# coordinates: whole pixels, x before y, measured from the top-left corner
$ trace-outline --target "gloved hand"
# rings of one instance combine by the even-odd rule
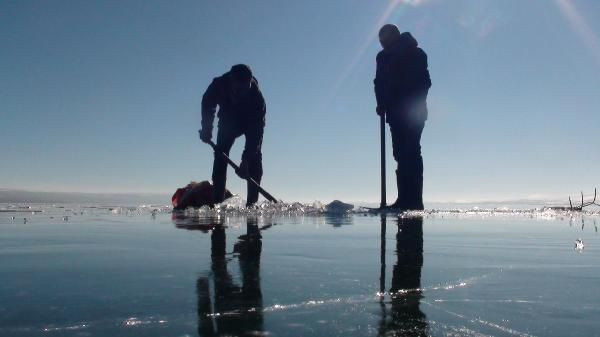
[[[243,179],[247,179],[249,176],[249,170],[248,166],[247,161],[246,161],[242,159],[238,170],[236,170],[236,174],[241,178]]]
[[[209,143],[212,139],[212,130],[210,129],[201,128],[203,129],[199,130],[199,137],[201,141],[205,143]]]
[[[377,106],[376,109],[376,111],[377,115],[381,116],[385,114],[385,108],[381,106]]]

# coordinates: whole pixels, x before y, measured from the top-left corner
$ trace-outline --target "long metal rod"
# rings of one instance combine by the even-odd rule
[[[252,184],[256,186],[260,193],[268,200],[272,202],[277,203],[278,202],[276,198],[274,197],[260,186],[253,178],[249,177],[245,178],[244,179],[248,181]],[[224,152],[219,150],[216,145],[212,140],[208,144],[212,147],[214,151],[223,157],[228,163],[231,166],[237,171],[239,170],[239,166],[228,157]]]
[[[381,154],[381,199],[380,208],[386,208],[386,170],[385,147],[385,114],[380,114],[380,132]]]

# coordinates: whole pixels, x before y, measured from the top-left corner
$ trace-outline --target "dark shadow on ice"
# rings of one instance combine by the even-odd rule
[[[380,335],[391,336],[428,336],[428,326],[425,314],[420,310],[420,302],[423,297],[421,289],[421,272],[423,264],[423,217],[398,218],[398,229],[396,235],[396,262],[393,268],[392,281],[390,289],[391,303],[389,307],[382,301],[381,305],[382,313],[379,330]],[[383,294],[385,287],[385,241],[386,217],[382,214],[381,221],[381,263],[380,290]]]
[[[262,248],[261,234],[255,219],[247,219],[247,233],[240,236],[233,249],[238,258],[241,275],[241,285],[236,284],[228,270],[228,264],[231,260],[226,257],[226,233],[224,227],[217,225],[213,227],[211,235],[211,276],[205,276],[198,278],[196,287],[198,299],[198,332],[200,336],[227,336],[260,335],[263,330],[263,302],[260,281],[260,259]]]

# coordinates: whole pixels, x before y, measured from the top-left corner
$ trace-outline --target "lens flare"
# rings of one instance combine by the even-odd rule
[[[571,0],[555,0],[556,4],[569,23],[574,32],[575,32],[586,46],[594,55],[599,65],[600,65],[600,43],[594,31],[590,27],[586,20],[580,12],[575,6]]]
[[[421,5],[428,0],[391,0],[386,8],[377,21],[373,28],[358,49],[356,53],[337,79],[329,93],[328,97],[328,101],[334,97],[341,84],[346,81],[346,80],[361,60],[371,44],[377,39],[378,32],[381,26],[386,23],[398,7],[402,5],[411,6],[415,7]]]

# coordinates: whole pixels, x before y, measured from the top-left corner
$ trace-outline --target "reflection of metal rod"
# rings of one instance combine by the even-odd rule
[[[383,298],[385,291],[385,278],[386,264],[385,260],[386,254],[386,215],[382,213],[381,218],[381,242],[380,259],[381,263],[380,278],[380,296]]]
[[[380,288],[379,295],[380,301],[380,306],[382,313],[382,319],[381,317],[382,327],[386,321],[387,312],[385,302],[385,277],[386,265],[385,261],[386,251],[386,216],[384,212],[381,216],[381,240],[380,263]]]

